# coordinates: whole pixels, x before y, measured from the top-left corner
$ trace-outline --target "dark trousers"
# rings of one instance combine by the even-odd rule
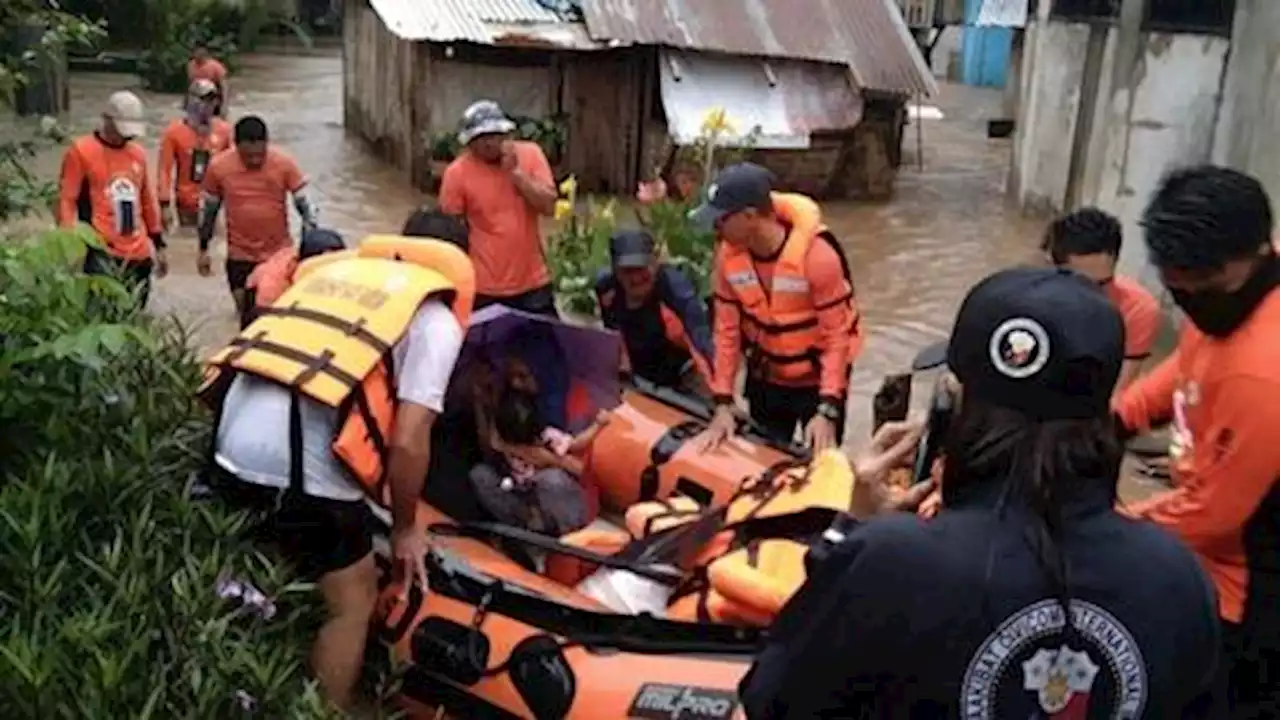
[[[555,305],[555,299],[553,287],[549,284],[538,288],[511,296],[498,296],[479,294],[475,295],[474,309],[479,310],[490,305],[499,304],[514,309],[534,314],[543,315],[559,319],[559,315]]]
[[[84,261],[83,270],[87,275],[102,275],[114,277],[120,280],[133,295],[137,309],[145,309],[151,289],[153,262],[149,259],[142,261],[130,261],[115,257],[101,249],[88,247]]]
[[[775,439],[788,443],[794,439],[797,428],[803,428],[814,416],[820,403],[819,389],[815,387],[795,387],[778,385],[748,378],[745,388],[745,395],[752,420]],[[839,402],[839,417],[835,420],[836,442],[842,444],[845,430],[845,403],[843,399]]]
[[[1209,717],[1222,720],[1259,720],[1265,718],[1280,718],[1280,649],[1256,647],[1239,625],[1222,621],[1223,648],[1213,691],[1213,709]]]

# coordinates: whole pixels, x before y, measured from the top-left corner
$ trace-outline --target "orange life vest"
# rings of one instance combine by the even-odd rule
[[[819,207],[812,199],[796,194],[772,193],[773,212],[791,228],[775,266],[770,289],[763,288],[749,250],[724,244],[718,271],[722,273],[735,296],[733,300],[740,307],[743,347],[754,369],[763,372],[764,378],[790,385],[818,384],[820,375],[821,337],[807,271],[807,256],[813,241],[828,242],[840,253],[836,242],[820,219]],[[861,345],[853,342],[850,347],[850,365]],[[850,274],[845,266],[846,280]]]
[[[268,307],[278,300],[292,284],[298,263],[297,252],[290,247],[279,250],[267,260],[256,267],[246,281],[246,288],[253,291],[256,307]]]
[[[785,537],[743,537],[732,528],[752,521],[785,520],[807,510],[846,511],[851,503],[855,478],[847,458],[840,451],[827,451],[818,456],[809,467],[792,469],[747,488],[727,506],[722,520],[724,529],[696,548],[688,568],[696,579],[685,592],[673,599],[666,612],[669,618],[767,627],[806,579],[805,558],[810,547],[805,542]],[[686,524],[700,522],[708,512],[691,498],[676,496],[668,499],[638,503],[626,511],[627,532],[615,535],[592,527],[564,536],[561,542],[612,554],[632,539],[641,540]],[[547,563],[548,575],[571,585],[594,569],[578,563]]]
[[[307,268],[280,299],[209,360],[201,395],[220,415],[222,399],[236,373],[249,373],[291,388],[298,396],[304,396],[340,411],[332,450],[375,501],[390,502],[385,482],[388,446],[396,409],[391,350],[402,337],[423,301],[435,297],[447,300],[462,326],[466,328],[473,299],[474,273],[461,249],[439,241],[381,236],[371,248],[362,247],[355,254],[331,253],[308,260],[327,260]]]

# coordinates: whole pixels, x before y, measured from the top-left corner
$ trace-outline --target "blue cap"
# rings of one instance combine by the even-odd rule
[[[916,358],[915,370],[946,364],[964,386],[964,395],[1020,412],[1036,420],[1081,419],[1104,416],[1109,412],[1110,399],[1124,359],[1124,328],[1121,316],[1101,289],[1080,274],[1060,268],[1017,268],[996,272],[972,288],[962,303],[949,341],[928,348]]]

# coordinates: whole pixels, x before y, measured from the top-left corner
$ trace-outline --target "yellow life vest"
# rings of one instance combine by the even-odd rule
[[[279,384],[340,412],[332,450],[369,494],[381,502],[389,501],[384,483],[388,444],[396,409],[391,350],[402,337],[423,301],[436,296],[448,301],[463,328],[469,320],[468,312],[459,313],[459,306],[469,308],[474,298],[464,289],[475,286],[473,268],[455,263],[459,248],[439,241],[403,238],[399,239],[403,260],[394,260],[385,255],[396,243],[382,240],[369,254],[362,248],[355,257],[340,252],[337,259],[302,263],[295,283],[227,346],[210,358],[201,396],[220,413],[222,398],[236,373],[247,373]]]

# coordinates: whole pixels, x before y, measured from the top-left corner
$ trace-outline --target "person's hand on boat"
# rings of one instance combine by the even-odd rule
[[[924,430],[924,423],[919,421],[886,422],[875,434],[869,446],[855,454],[851,460],[856,480],[850,510],[851,515],[863,519],[886,512],[915,510],[936,487],[936,481],[932,480],[904,488],[889,482],[890,471],[909,464],[915,453]]]
[[[403,579],[402,592],[407,593],[417,579],[426,587],[427,579],[425,557],[428,547],[426,533],[415,526],[405,528],[393,528],[391,536],[392,553],[398,577]]]
[[[731,405],[725,404],[717,407],[710,422],[701,435],[699,441],[700,448],[704,453],[716,450],[722,446],[726,440],[736,432],[737,418]]]
[[[820,415],[816,415],[805,425],[804,440],[806,446],[815,455],[835,446],[836,442],[836,429],[833,421]]]

